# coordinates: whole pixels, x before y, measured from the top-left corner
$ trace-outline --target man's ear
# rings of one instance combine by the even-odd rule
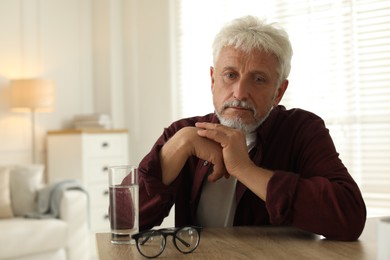
[[[210,68],[210,72],[211,86],[211,90],[213,94],[214,92],[214,80],[215,82],[214,75],[214,69],[211,65]]]
[[[277,89],[275,95],[274,102],[273,106],[275,107],[279,104],[283,97],[285,92],[287,89],[289,82],[287,79],[283,81]]]

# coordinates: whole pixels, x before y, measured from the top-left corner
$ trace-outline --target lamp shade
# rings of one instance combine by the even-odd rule
[[[18,109],[21,108],[32,110],[38,110],[49,111],[53,109],[55,96],[54,84],[51,80],[37,79],[19,79],[11,81],[11,106]]]

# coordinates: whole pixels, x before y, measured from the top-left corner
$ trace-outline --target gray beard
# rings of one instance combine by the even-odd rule
[[[248,134],[254,132],[268,117],[273,108],[272,106],[271,108],[265,116],[257,121],[251,124],[247,124],[243,122],[241,118],[227,119],[223,118],[223,116],[217,111],[215,112],[219,120],[222,125],[236,129],[238,129],[244,132],[244,134]]]

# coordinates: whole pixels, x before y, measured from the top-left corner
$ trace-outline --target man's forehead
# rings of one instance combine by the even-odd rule
[[[225,46],[221,51],[218,59],[216,63],[216,67],[220,69],[229,68],[236,68],[250,64],[255,70],[257,66],[261,71],[264,68],[271,69],[270,66],[275,69],[277,68],[277,62],[276,57],[272,54],[262,50],[255,50],[248,52],[235,48],[232,46]]]

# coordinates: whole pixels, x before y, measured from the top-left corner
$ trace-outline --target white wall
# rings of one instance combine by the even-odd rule
[[[130,155],[129,162],[137,164],[163,130],[172,120],[171,64],[170,39],[170,0],[4,0],[0,0],[0,164],[19,163],[27,163],[31,161],[31,139],[29,114],[11,112],[8,102],[9,80],[14,78],[39,77],[55,80],[57,96],[55,112],[37,114],[36,125],[37,162],[44,163],[46,155],[45,146],[45,137],[48,130],[72,127],[72,117],[77,114],[99,112],[108,113],[112,116],[114,128],[129,128],[129,145]]]
[[[174,85],[171,79],[172,75],[171,69],[173,64],[170,43],[171,0],[134,0],[132,1],[125,1],[124,10],[125,8],[124,31],[126,31],[124,41],[124,55],[125,59],[124,68],[124,76],[126,84],[124,97],[126,97],[125,106],[126,123],[130,132],[130,156],[133,163],[139,162],[142,158],[150,149],[153,144],[162,132],[164,127],[168,126],[171,122],[175,114],[173,110],[175,102],[173,101],[172,92]]]

